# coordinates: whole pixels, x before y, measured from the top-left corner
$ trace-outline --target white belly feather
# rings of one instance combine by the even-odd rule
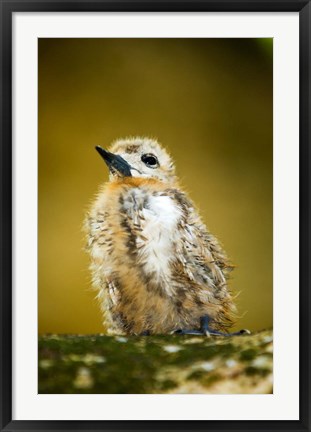
[[[151,196],[148,202],[148,208],[143,208],[142,214],[144,218],[141,222],[142,234],[142,239],[137,240],[137,244],[139,252],[139,257],[146,273],[152,273],[157,280],[169,281],[170,271],[170,261],[174,254],[173,246],[178,232],[177,225],[181,215],[181,211],[170,197],[166,196]]]

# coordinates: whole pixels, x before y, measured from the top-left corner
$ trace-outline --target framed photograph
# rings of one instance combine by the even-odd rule
[[[1,217],[1,431],[30,430],[310,430],[310,319],[309,273],[310,221],[309,204],[310,126],[310,1],[301,1],[149,1],[68,1],[1,1],[2,40],[1,123],[2,212]]]

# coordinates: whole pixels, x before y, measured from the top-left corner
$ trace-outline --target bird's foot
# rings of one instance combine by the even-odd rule
[[[204,335],[204,334],[201,330],[191,329],[193,330],[183,329],[180,329],[173,331],[172,334],[185,335]]]
[[[150,331],[148,330],[144,331],[143,332],[138,335],[140,336],[149,336],[150,335]]]
[[[224,333],[210,328],[209,326],[210,318],[207,316],[203,316],[200,320],[200,328],[199,330],[193,329],[190,330],[186,329],[179,329],[173,332],[173,334],[184,335],[203,335],[208,337],[211,336],[222,336],[229,337],[239,335],[248,335],[252,333],[249,330],[245,329],[243,329],[237,332],[229,333]]]

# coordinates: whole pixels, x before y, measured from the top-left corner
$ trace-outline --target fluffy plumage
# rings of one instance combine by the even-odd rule
[[[113,170],[110,175],[110,181],[102,186],[87,216],[86,227],[88,238],[87,248],[91,258],[91,268],[93,284],[98,291],[98,297],[104,318],[104,324],[109,334],[169,333],[182,328],[199,328],[201,316],[208,315],[211,320],[211,327],[217,330],[225,330],[231,325],[235,307],[227,285],[228,274],[231,268],[224,252],[215,237],[207,230],[193,204],[178,184],[173,163],[170,157],[157,141],[144,138],[134,138],[115,142],[109,150],[113,153],[119,155],[130,164],[132,177],[123,176]],[[146,166],[143,155],[154,155],[158,161],[157,166]]]

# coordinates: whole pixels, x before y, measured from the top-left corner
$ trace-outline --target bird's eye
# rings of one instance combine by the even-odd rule
[[[158,159],[152,154],[144,154],[141,158],[141,159],[145,164],[147,166],[151,168],[157,168],[159,165]]]

